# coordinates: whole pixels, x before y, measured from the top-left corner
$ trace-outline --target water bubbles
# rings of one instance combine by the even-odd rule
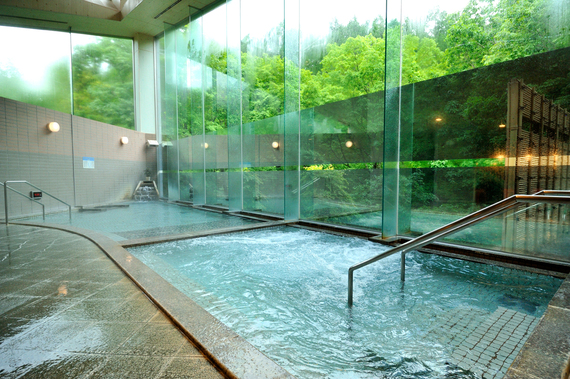
[[[141,185],[136,191],[134,196],[134,200],[140,202],[146,202],[151,201],[158,200],[158,195],[154,186],[145,185]]]

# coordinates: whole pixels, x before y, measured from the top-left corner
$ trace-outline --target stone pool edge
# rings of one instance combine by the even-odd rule
[[[569,356],[570,352],[570,275],[568,275],[549,303],[546,311],[508,370],[503,379],[540,379],[551,378],[556,379],[560,378],[565,367],[570,364]]]
[[[27,222],[11,222],[14,224],[55,229],[79,235],[89,240],[99,247],[173,322],[180,329],[225,376],[232,378],[295,378],[291,374],[266,356],[256,348],[201,307],[132,255],[116,241],[93,231],[64,225]],[[285,225],[285,222],[266,222],[251,229],[258,229]]]

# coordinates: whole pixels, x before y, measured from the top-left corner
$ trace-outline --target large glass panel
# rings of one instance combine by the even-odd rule
[[[83,117],[110,124],[127,128],[134,129],[133,61],[133,43],[131,39],[105,37],[77,34],[73,33],[72,38],[72,48],[73,92],[74,114]]]
[[[243,206],[245,210],[260,211],[278,214],[284,214],[283,181],[283,141],[280,137],[283,133],[283,119],[285,90],[284,83],[285,52],[284,39],[284,0],[241,0],[241,46],[242,88],[243,156],[244,163],[243,184]],[[272,147],[273,141],[282,144],[277,148]]]
[[[570,16],[568,3],[555,0],[533,1],[460,1],[444,3],[429,0],[417,3],[414,7],[403,6],[402,49],[402,92],[410,92],[409,112],[401,111],[401,135],[411,136],[411,157],[400,156],[400,211],[405,210],[407,222],[399,224],[399,234],[421,234],[515,193],[533,193],[542,189],[569,189],[564,168],[568,136],[568,85],[570,69],[567,63],[570,43],[565,26]],[[411,194],[409,203],[404,204],[403,194]],[[409,121],[407,130],[403,122],[406,116]],[[404,150],[404,142],[400,141],[400,149]],[[407,176],[401,177],[405,169]]]
[[[491,218],[443,238],[442,242],[457,243],[470,246],[507,252],[534,258],[549,259],[566,262],[570,262],[570,206],[562,204],[539,204],[522,204],[513,208],[505,213]],[[424,220],[417,220],[414,229],[428,232],[433,221],[428,218]]]
[[[165,93],[166,74],[165,43],[165,38],[163,34],[155,43],[156,54],[157,86],[157,91],[159,98],[157,104],[157,110],[159,126],[157,138],[160,144],[157,151],[157,165],[158,169],[157,178],[160,191],[161,197],[168,198],[168,177],[166,173],[166,163],[163,156],[166,153],[162,143],[162,132],[164,123],[167,122],[166,114],[167,104]]]
[[[191,185],[191,144],[189,136],[191,127],[190,122],[188,104],[189,100],[188,91],[188,40],[189,38],[188,25],[184,25],[177,27],[175,33],[176,51],[175,59],[176,69],[176,106],[178,149],[178,183],[179,199],[183,201],[190,201],[190,197],[194,194]]]
[[[280,215],[284,215],[284,204],[283,191],[284,187],[283,154],[283,140],[284,120],[282,115],[243,125],[243,209]]]
[[[204,79],[202,83],[204,94],[204,122],[205,140],[208,147],[205,151],[206,189],[206,204],[228,207],[229,202],[228,187],[228,147],[227,136],[228,132],[227,113],[227,59],[226,22],[226,6],[221,6],[202,16],[203,28],[203,71]]]
[[[301,131],[300,92],[301,81],[300,70],[300,0],[285,0],[285,26],[284,30],[285,46],[284,73],[285,82],[284,87],[284,179],[284,220],[298,220],[300,216],[300,200],[301,196],[300,179],[300,135]]]
[[[70,38],[69,33],[12,27],[0,26],[0,97],[3,97],[71,114]]]
[[[194,204],[206,204],[205,155],[205,151],[208,147],[204,137],[205,126],[204,119],[204,86],[206,76],[205,74],[203,44],[203,17],[191,21],[189,26],[188,63],[188,71],[190,87],[189,100],[189,123],[190,129],[189,133],[191,162],[191,180],[189,187],[192,193],[192,200]]]
[[[346,2],[312,0],[301,2],[301,92],[300,96],[301,118],[301,170],[300,174],[301,218],[378,229],[382,228],[382,161],[384,120],[385,56],[385,38],[384,23],[386,12],[386,2],[352,1],[348,7]]]
[[[239,211],[243,209],[243,175],[242,126],[242,117],[241,96],[242,84],[241,55],[240,18],[241,0],[228,0],[226,3],[227,27],[226,33],[227,37],[227,113],[228,135],[228,203],[230,211]]]
[[[188,144],[188,140],[179,137],[187,135],[187,126],[184,116],[186,107],[184,102],[186,90],[186,67],[186,46],[184,42],[186,34],[186,27],[177,27],[165,24],[164,53],[164,66],[165,70],[164,89],[164,100],[162,108],[162,119],[161,128],[162,150],[163,176],[167,178],[168,200],[180,200],[184,189],[180,190],[180,152],[182,147]]]

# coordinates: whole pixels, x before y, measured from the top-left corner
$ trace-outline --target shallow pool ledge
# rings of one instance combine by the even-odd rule
[[[294,378],[291,374],[263,354],[252,345],[214,317],[133,256],[117,242],[96,232],[74,227],[53,224],[21,222],[17,224],[51,228],[65,231],[83,236],[94,243],[106,253],[146,294],[196,345],[228,378]]]
[[[569,362],[570,346],[570,274],[565,280],[550,302],[545,313],[541,318],[538,324],[507,372],[503,379],[542,379],[551,378],[556,379],[560,378],[563,370]]]

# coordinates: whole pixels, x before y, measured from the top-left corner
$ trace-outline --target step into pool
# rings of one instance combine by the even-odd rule
[[[358,271],[355,275],[355,305],[350,309],[347,305],[347,271],[349,266],[381,253],[386,247],[361,239],[337,236],[290,227],[278,228],[215,236],[133,248],[128,250],[209,312],[295,376],[305,378],[501,378],[528,337],[562,280],[521,271],[414,252],[409,254],[406,263],[406,283],[399,282],[400,259],[393,256]]]

